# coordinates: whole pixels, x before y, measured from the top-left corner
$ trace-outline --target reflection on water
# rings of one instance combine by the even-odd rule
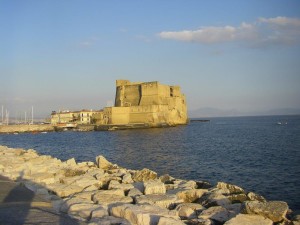
[[[252,117],[230,118],[217,118],[205,123],[197,122],[192,123],[187,126],[181,126],[165,129],[128,130],[109,132],[74,132],[39,134],[0,135],[0,144],[14,147],[33,148],[43,154],[48,154],[64,160],[74,157],[78,161],[93,161],[97,155],[102,154],[109,160],[125,168],[136,169],[148,168],[156,171],[160,174],[168,173],[175,177],[186,179],[206,180],[212,183],[219,181],[230,182],[241,186],[250,191],[255,191],[265,196],[269,199],[278,199],[288,201],[291,207],[300,210],[300,197],[299,190],[300,182],[298,178],[300,171],[299,161],[300,157],[300,116],[287,116],[285,117]],[[283,120],[289,122],[282,127],[276,123]]]

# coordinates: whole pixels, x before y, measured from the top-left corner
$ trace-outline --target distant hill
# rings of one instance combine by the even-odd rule
[[[188,112],[189,116],[189,118],[216,117],[224,117],[245,116],[249,116],[268,115],[300,115],[300,107],[299,109],[295,108],[285,108],[275,109],[264,111],[262,111],[242,112],[236,109],[225,110],[211,107],[207,107],[203,108],[200,108],[195,110],[191,110]]]

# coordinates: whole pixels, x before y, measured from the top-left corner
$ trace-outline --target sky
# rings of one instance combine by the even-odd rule
[[[115,80],[124,79],[135,81],[158,81],[163,84],[180,86],[182,91],[186,96],[189,111],[206,108],[239,112],[244,115],[285,108],[300,109],[300,0],[228,0],[224,1],[180,0],[149,1],[121,0],[82,1],[72,0],[39,0],[10,1],[0,0],[0,106],[9,111],[10,116],[21,116],[26,112],[30,113],[33,105],[35,116],[48,116],[54,110],[100,109],[113,103],[115,94]]]

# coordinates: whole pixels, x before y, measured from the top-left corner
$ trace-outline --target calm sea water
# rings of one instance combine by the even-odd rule
[[[210,122],[193,122],[186,126],[180,126],[172,128],[161,129],[130,130],[107,132],[66,132],[39,134],[0,135],[0,144],[12,147],[32,148],[43,154],[47,154],[65,160],[73,157],[78,161],[94,161],[97,155],[102,154],[109,160],[125,168],[136,169],[149,168],[161,174],[167,173],[177,178],[209,181],[212,185],[219,181],[224,181],[238,185],[249,191],[253,191],[262,195],[269,200],[285,200],[293,210],[300,212],[300,116],[270,116],[263,117],[212,118]],[[282,126],[276,123],[282,121]]]

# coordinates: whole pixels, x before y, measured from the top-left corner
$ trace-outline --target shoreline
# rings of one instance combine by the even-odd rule
[[[59,126],[48,124],[22,124],[4,125],[0,125],[0,134],[8,134],[31,133],[35,133],[52,132],[75,131],[83,132],[96,131],[110,131],[123,130],[140,129],[163,128],[173,127],[175,126],[179,126],[181,125],[163,124],[165,123],[153,125],[141,123],[138,124],[109,124],[103,125],[87,124],[85,125],[81,124],[77,124],[77,125],[73,127]]]
[[[54,209],[60,213],[66,213],[75,218],[94,224],[112,224],[116,222],[123,224],[214,224],[223,224],[227,225],[242,224],[249,220],[253,225],[260,224],[276,224],[285,225],[300,224],[300,217],[293,217],[286,202],[279,201],[268,201],[263,197],[252,192],[248,192],[236,185],[220,182],[213,186],[204,181],[184,180],[174,178],[166,174],[160,176],[155,172],[148,169],[138,170],[125,169],[106,160],[104,156],[97,156],[95,162],[86,162],[76,163],[74,158],[64,161],[45,155],[40,155],[33,149],[26,150],[0,146],[0,174],[13,180],[23,183],[27,188],[43,195],[45,199],[51,201]]]
[[[16,124],[12,125],[0,125],[0,134],[7,133],[26,133],[44,132],[50,132],[54,131],[54,127],[50,124]]]

